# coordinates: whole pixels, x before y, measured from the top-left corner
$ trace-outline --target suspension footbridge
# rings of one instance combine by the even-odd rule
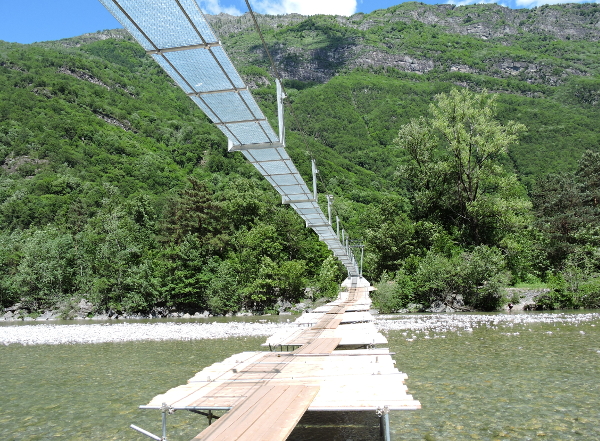
[[[381,420],[382,437],[390,438],[388,410],[420,409],[420,404],[406,393],[405,376],[396,369],[388,349],[378,347],[388,342],[376,331],[370,313],[369,283],[362,277],[362,269],[352,251],[349,239],[337,222],[335,231],[329,207],[327,216],[319,206],[316,182],[316,166],[313,159],[313,189],[309,188],[286,151],[284,117],[284,94],[281,79],[277,78],[278,131],[273,129],[206,19],[196,0],[99,0],[227,138],[229,151],[240,151],[281,196],[283,204],[290,205],[347,269],[348,277],[337,300],[297,320],[297,327],[290,332],[274,335],[266,343],[272,351],[237,354],[200,372],[186,384],[158,396],[143,408],[161,409],[163,417],[163,435],[157,436],[137,427],[131,427],[153,439],[166,440],[166,415],[177,410],[187,410],[207,416],[211,422],[216,411],[229,411],[195,438],[201,440],[285,440],[306,411],[352,410],[377,412]]]

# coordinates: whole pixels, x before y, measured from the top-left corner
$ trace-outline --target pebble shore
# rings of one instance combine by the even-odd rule
[[[112,343],[135,341],[195,340],[269,336],[282,329],[296,327],[295,323],[265,322],[235,322],[187,323],[183,322],[153,323],[118,323],[75,325],[44,324],[0,327],[0,345],[20,344],[25,345],[42,345]],[[537,323],[551,323],[557,325],[577,325],[581,323],[600,322],[600,313],[548,313],[526,314],[478,314],[384,315],[376,316],[375,325],[381,331],[409,331],[414,334],[408,338],[414,338],[419,334],[428,338],[427,334],[431,332],[436,334],[470,332],[475,328],[483,326],[495,329],[505,329],[509,331],[514,326],[520,326]]]
[[[168,323],[133,323],[70,325],[45,324],[17,326],[0,326],[0,345],[8,345],[12,344],[31,345],[83,344],[104,343],[113,343],[135,341],[149,341],[222,339],[236,337],[270,336],[284,327],[296,326],[291,323],[277,323],[273,322],[259,323],[232,322],[226,323],[188,323],[170,322]]]
[[[575,325],[586,323],[600,322],[600,313],[522,313],[512,314],[446,314],[414,315],[408,314],[400,316],[396,315],[378,315],[377,326],[380,331],[394,331],[399,330],[426,333],[439,333],[451,332],[455,333],[470,332],[479,327],[487,327],[493,329],[509,329],[516,326],[520,327],[540,323],[559,325]]]

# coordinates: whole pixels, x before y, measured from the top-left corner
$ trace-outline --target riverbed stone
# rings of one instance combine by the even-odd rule
[[[39,320],[38,321],[52,320],[56,319],[56,317],[57,313],[54,311],[46,311],[35,320]]]
[[[435,300],[427,310],[429,312],[435,313],[439,313],[446,312],[446,305],[442,302],[438,300]]]
[[[187,319],[191,318],[191,315],[189,313],[185,313],[182,317],[182,318]]]
[[[108,320],[109,318],[107,314],[105,313],[99,313],[101,314],[94,315],[92,318],[92,320]]]
[[[275,309],[281,314],[282,312],[287,311],[293,306],[289,301],[279,298],[276,303],[275,305]]]
[[[22,304],[21,303],[17,303],[10,307],[8,307],[4,310],[6,311],[10,311],[14,312],[19,310],[21,308]]]
[[[94,308],[93,304],[85,299],[82,298],[78,304],[77,307],[79,311],[78,312],[83,315],[86,315],[92,312]]]

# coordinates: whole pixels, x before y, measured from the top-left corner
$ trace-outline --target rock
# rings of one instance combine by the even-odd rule
[[[453,308],[459,310],[465,308],[464,300],[462,295],[460,294],[456,294],[452,300],[451,304]]]
[[[16,303],[16,304],[12,306],[5,309],[5,311],[17,311],[21,308],[22,304],[20,303]]]
[[[203,316],[198,312],[197,312],[192,316],[195,318],[200,318]]]
[[[409,303],[406,307],[407,312],[411,312],[411,313],[423,311],[424,308],[422,304],[413,303]]]
[[[77,306],[78,310],[78,312],[82,315],[86,315],[92,312],[94,308],[93,304],[85,299],[82,298],[78,304]]]
[[[202,314],[203,317],[206,318],[211,317],[213,316],[209,313],[210,312],[205,310]]]
[[[182,317],[182,318],[187,319],[191,318],[191,315],[189,313],[185,313]]]
[[[310,306],[310,304],[306,302],[302,302],[297,304],[292,308],[292,311],[301,313],[307,311]]]
[[[101,313],[92,317],[92,320],[108,320],[109,318],[107,314],[105,313]]]
[[[243,311],[236,313],[236,316],[239,317],[248,317],[254,315],[251,312]]]
[[[435,313],[440,313],[445,312],[446,308],[446,304],[438,300],[435,300],[427,310],[425,311]]]
[[[292,315],[292,313],[291,312],[287,312],[283,311],[285,312],[279,312],[279,315],[285,315],[283,316]]]
[[[292,306],[292,305],[289,301],[285,300],[283,300],[280,298],[275,305],[275,308],[279,313],[280,314],[285,311],[289,310]]]
[[[4,319],[12,318],[14,314],[13,313],[12,311],[7,311],[3,316]]]
[[[27,321],[34,321],[35,319],[29,316],[27,316],[22,320]]]
[[[56,313],[53,311],[46,311],[36,319],[37,321],[56,320]]]

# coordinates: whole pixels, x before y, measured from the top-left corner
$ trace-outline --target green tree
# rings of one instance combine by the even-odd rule
[[[45,229],[33,231],[24,239],[21,252],[22,256],[16,272],[12,279],[14,292],[18,293],[23,304],[33,310],[37,310],[55,305],[62,300],[66,300],[74,290],[73,280],[74,272],[73,238],[70,234],[61,232],[51,226]]]
[[[417,218],[435,219],[449,227],[458,227],[463,241],[467,244],[493,244],[505,234],[523,225],[530,208],[530,203],[522,186],[515,175],[505,170],[501,163],[511,145],[516,143],[520,133],[525,132],[525,126],[512,121],[502,124],[496,118],[496,95],[472,92],[467,89],[453,89],[450,93],[437,95],[435,103],[430,106],[431,117],[414,119],[400,129],[395,144],[407,153],[409,159],[400,169],[401,176],[408,180],[413,191]]]

